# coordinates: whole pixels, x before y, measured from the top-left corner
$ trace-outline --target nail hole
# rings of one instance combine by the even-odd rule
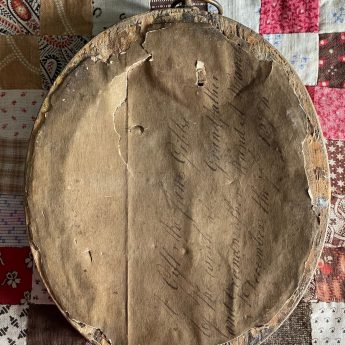
[[[132,132],[135,133],[143,134],[145,130],[145,128],[141,125],[135,125],[129,128],[129,132],[132,133]]]

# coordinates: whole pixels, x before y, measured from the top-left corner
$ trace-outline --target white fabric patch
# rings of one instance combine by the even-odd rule
[[[126,0],[92,0],[93,8],[93,35],[96,35],[104,30],[109,27],[121,21],[122,20],[139,13],[145,12],[150,9],[150,0],[134,0],[130,1]]]
[[[0,90],[0,139],[29,139],[33,126],[35,120],[45,96],[46,92],[42,90]]]
[[[259,32],[260,16],[261,0],[236,0],[232,1],[226,0],[217,0],[223,6],[224,12],[224,16],[228,17],[248,27],[254,31]],[[210,12],[217,12],[214,6],[208,5]]]
[[[319,50],[319,39],[317,33],[297,33],[295,34],[274,34],[264,35],[264,38],[281,52],[284,57],[289,61],[305,85],[316,85],[318,76]]]
[[[329,215],[329,219],[327,231],[327,236],[326,240],[325,247],[335,247],[331,244],[334,240],[340,243],[336,246],[340,247],[345,247],[345,216],[344,212],[345,200],[345,195],[338,195],[333,193],[332,197],[336,200],[334,204],[332,203],[330,208]],[[344,182],[340,180],[339,182]],[[345,339],[345,333],[344,336]]]
[[[42,281],[40,276],[35,265],[33,265],[32,289],[31,294],[31,301],[29,301],[33,304],[54,304],[54,303],[47,290],[43,282]]]
[[[341,32],[345,31],[345,0],[320,0],[320,8],[319,25],[319,29],[320,33],[324,33]]]
[[[27,324],[28,306],[16,305],[0,305],[0,344],[21,345],[26,345],[27,328]]]
[[[335,345],[344,344],[345,334],[345,303],[341,302],[333,302],[329,303],[323,302],[319,302],[317,303],[311,303],[312,312],[311,317],[312,339],[312,344],[323,345]]]

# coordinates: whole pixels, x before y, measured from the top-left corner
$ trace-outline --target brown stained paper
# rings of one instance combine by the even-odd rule
[[[99,57],[87,58],[65,78],[50,96],[44,122],[34,131],[34,151],[28,175],[28,202],[32,247],[41,273],[53,297],[66,316],[93,344],[185,344],[206,345],[223,343],[251,329],[271,322],[298,288],[308,262],[318,224],[318,214],[312,205],[302,149],[311,126],[285,73],[277,62],[260,59],[207,24],[176,23],[147,31],[141,44],[133,41],[128,49],[104,62]]]

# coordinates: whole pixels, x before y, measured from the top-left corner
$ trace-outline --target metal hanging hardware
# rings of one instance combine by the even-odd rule
[[[181,7],[193,7],[193,0],[175,0],[171,5],[172,9],[178,7],[181,3]],[[214,0],[202,0],[200,1],[207,3],[205,4],[210,4],[217,8],[219,14],[222,15],[223,15],[223,8],[221,4],[218,1]]]

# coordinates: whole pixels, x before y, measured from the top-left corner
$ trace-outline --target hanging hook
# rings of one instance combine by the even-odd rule
[[[182,7],[192,7],[193,5],[193,0],[175,0],[171,5],[172,9],[173,8],[177,7],[177,5],[182,4]],[[216,7],[218,11],[218,12],[221,16],[223,13],[223,8],[221,4],[218,1],[214,0],[200,0],[208,4],[210,4]]]

